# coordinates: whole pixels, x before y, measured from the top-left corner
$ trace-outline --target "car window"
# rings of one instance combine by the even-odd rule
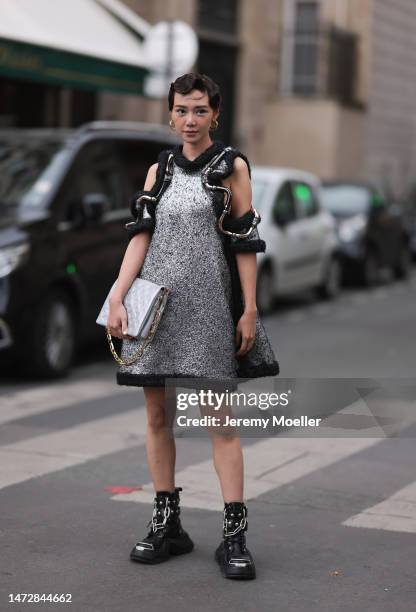
[[[17,208],[21,204],[34,207],[41,204],[53,186],[68,156],[66,151],[61,150],[62,144],[61,140],[50,140],[32,137],[25,140],[21,137],[7,137],[0,136],[0,214],[9,209]]]
[[[265,204],[265,197],[268,185],[268,181],[254,177],[251,182],[252,190],[252,204],[256,210],[261,214],[265,209],[264,202]]]
[[[370,191],[365,186],[342,184],[322,185],[320,192],[322,205],[333,214],[344,216],[366,213],[370,206]]]
[[[318,213],[319,209],[317,199],[313,189],[311,185],[302,181],[293,181],[293,192],[296,205],[296,209],[298,218],[303,218],[312,216]]]
[[[125,179],[124,186],[124,206],[128,207],[132,195],[139,190],[143,189],[149,167],[157,162],[160,151],[166,149],[170,149],[173,145],[168,143],[137,140],[120,140],[115,143],[116,153],[122,167]]]
[[[115,153],[114,145],[112,141],[99,140],[86,144],[79,152],[65,180],[59,200],[59,217],[66,221],[73,221],[79,216],[82,199],[87,195],[98,194],[105,200],[109,211],[119,209],[126,205],[123,200],[123,174],[122,167]]]
[[[292,190],[290,182],[286,181],[281,187],[278,192],[274,201],[273,208],[273,217],[276,223],[279,223],[283,218],[287,223],[295,220],[296,216],[295,205]]]

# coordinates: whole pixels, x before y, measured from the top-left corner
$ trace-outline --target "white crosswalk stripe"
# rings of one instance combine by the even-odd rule
[[[244,448],[244,477],[245,499],[252,499],[280,486],[287,484],[372,446],[380,442],[377,438],[282,438],[265,439]],[[218,510],[224,508],[218,479],[211,459],[189,466],[175,474],[176,485],[183,487],[184,494],[181,503],[184,507]],[[153,501],[154,491],[152,483],[146,483],[141,490],[133,493],[116,495],[111,498],[117,501],[129,501],[141,503],[149,503]]]
[[[106,380],[101,378],[89,378],[85,380],[57,382],[30,388],[4,391],[0,395],[0,425],[21,418],[44,413],[50,410],[65,408],[78,403],[119,394],[124,391],[110,378]],[[137,389],[127,388],[125,392],[137,393]]]
[[[147,421],[145,406],[129,411],[0,446],[0,489],[95,460],[110,454],[144,444]],[[313,434],[309,431],[302,436],[295,430],[285,432],[284,436],[262,439],[244,447],[245,499],[250,500],[344,459],[382,442],[378,425],[374,421],[374,429],[364,432],[374,437],[358,437],[357,432],[342,430],[325,437],[323,428]],[[21,390],[7,394],[0,413],[0,425],[20,417],[41,414],[57,408],[67,408],[80,402],[122,393],[121,389],[112,381],[90,379]],[[387,499],[345,520],[342,525],[416,533],[416,482],[400,490]],[[211,458],[190,465],[176,473],[176,483],[183,488],[182,503],[183,507],[222,510],[223,504],[219,481]],[[112,496],[113,500],[152,504],[154,496],[153,483],[147,482],[140,491]],[[360,400],[327,419],[328,426],[338,414],[365,414],[365,404]],[[137,393],[137,389],[126,388],[125,393]],[[337,437],[341,432],[352,437]],[[181,444],[179,440],[178,449],[180,453]]]
[[[23,482],[29,479],[53,473],[59,470],[81,464],[115,452],[127,449],[144,443],[144,435],[147,419],[145,409],[125,412],[122,414],[104,418],[62,430],[27,439],[8,445],[0,446],[0,489]]]
[[[416,533],[416,481],[407,486],[394,493],[394,494],[381,502],[345,520],[342,524],[346,526],[405,532]]]
[[[244,448],[244,471],[245,499],[251,499],[350,456],[380,442],[378,426],[374,420],[373,437],[356,437],[353,431],[343,429],[344,436],[350,435],[351,437],[337,437],[335,431],[329,427],[337,415],[331,415],[313,432],[310,428],[302,434],[296,429],[286,432],[284,437],[274,437],[261,440]],[[211,459],[189,466],[176,473],[176,481],[187,493],[183,501],[183,506],[216,510],[221,509],[223,503],[218,479]],[[155,493],[151,482],[144,484],[142,490],[128,494],[115,495],[112,499],[119,501],[128,501],[150,503],[153,499]],[[372,416],[365,403],[359,399],[338,413],[344,415],[357,413]],[[367,430],[367,436],[371,431]]]

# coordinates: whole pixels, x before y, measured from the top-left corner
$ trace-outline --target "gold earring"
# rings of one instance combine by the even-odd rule
[[[171,130],[176,131],[174,123],[173,122],[171,118],[169,121],[169,125],[171,129]]]
[[[217,129],[219,125],[218,121],[215,118],[214,122],[215,121],[214,127],[213,125],[210,126],[210,130],[214,131],[217,130]]]

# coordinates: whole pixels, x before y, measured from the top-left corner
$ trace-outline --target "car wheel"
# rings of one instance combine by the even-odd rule
[[[262,314],[269,314],[273,309],[274,304],[273,283],[273,275],[272,270],[268,267],[261,268],[257,277],[257,286],[256,297],[257,307],[261,315]]]
[[[396,279],[404,279],[408,278],[410,270],[411,262],[411,254],[409,249],[406,243],[403,243],[400,249],[397,261],[393,268],[393,272]]]
[[[342,273],[341,264],[338,258],[333,256],[330,259],[326,268],[325,277],[322,283],[318,286],[317,291],[319,297],[326,299],[333,299],[337,297],[340,291],[341,283],[341,275]]]
[[[73,362],[76,348],[75,327],[75,313],[71,302],[66,293],[60,290],[54,290],[45,297],[39,305],[34,321],[31,336],[31,346],[30,359],[26,356],[26,364],[36,376],[48,378],[57,378],[65,376],[68,372]]]
[[[362,284],[367,287],[371,287],[375,285],[379,282],[380,278],[380,274],[378,260],[374,251],[369,251],[363,263],[362,272]]]

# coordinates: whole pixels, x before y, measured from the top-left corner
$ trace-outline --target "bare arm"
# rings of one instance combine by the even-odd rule
[[[127,314],[123,304],[123,300],[134,280],[137,276],[144,262],[151,239],[151,235],[149,231],[142,231],[131,238],[127,247],[125,253],[120,269],[116,286],[110,298],[110,310],[107,327],[109,328],[111,335],[119,338],[130,337],[122,334],[127,328]],[[145,181],[144,190],[149,190],[155,185],[158,164],[156,163],[150,167]]]
[[[244,311],[236,330],[236,341],[238,345],[241,342],[240,350],[235,354],[240,357],[247,352],[253,345],[255,336],[256,318],[257,309],[256,304],[256,290],[257,268],[256,253],[252,252],[245,253],[236,253],[236,259],[244,301]],[[246,162],[237,156],[234,161],[234,169],[231,177],[232,203],[231,215],[234,217],[240,217],[251,209],[252,194],[251,183]]]

